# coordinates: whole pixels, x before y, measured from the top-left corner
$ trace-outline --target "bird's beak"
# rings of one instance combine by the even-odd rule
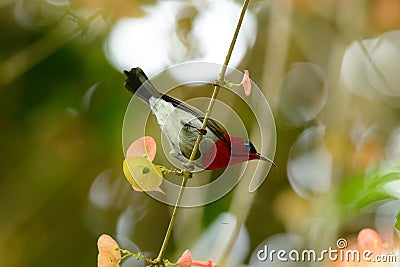
[[[256,156],[261,160],[263,160],[269,162],[277,168],[277,165],[270,159],[264,156],[259,153],[256,153]]]

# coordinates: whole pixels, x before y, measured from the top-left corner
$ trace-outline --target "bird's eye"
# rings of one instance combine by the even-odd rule
[[[257,153],[257,152],[253,144],[249,141],[250,142],[245,142],[244,144],[244,148],[251,153]]]

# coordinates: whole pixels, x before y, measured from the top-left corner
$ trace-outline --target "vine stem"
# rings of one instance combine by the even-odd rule
[[[155,261],[157,263],[164,265],[163,260],[170,237],[171,237],[173,226],[175,222],[178,210],[179,210],[179,205],[181,201],[183,194],[184,189],[188,180],[191,176],[191,173],[189,172],[185,172],[190,174],[190,175],[184,175],[182,181],[182,182],[178,196],[174,208],[167,230],[159,253]]]
[[[237,39],[243,20],[245,14],[250,0],[245,0],[243,4],[240,16],[238,20],[232,40],[230,45],[223,65],[219,74],[216,82],[214,82],[214,88],[212,96],[206,112],[204,117],[202,125],[200,129],[205,130],[212,110],[219,91],[221,85],[225,84],[225,76],[230,59]],[[182,182],[178,196],[167,230],[164,240],[159,252],[158,256],[155,261],[157,264],[164,265],[164,257],[172,231],[180,204],[185,187],[188,179],[192,177],[192,173],[190,171],[190,166],[194,159],[197,152],[198,152],[199,146],[203,136],[202,134],[199,134],[197,138],[190,157],[185,170],[184,173]]]
[[[225,76],[227,68],[229,62],[239,33],[248,4],[250,0],[245,0],[242,8],[241,12],[230,46],[223,65],[217,80],[215,84],[213,93],[208,107],[205,115],[203,121],[201,129],[205,130],[209,118],[212,110],[220,88],[220,85],[225,83]],[[197,152],[199,148],[200,143],[202,139],[203,135],[199,134],[196,141],[189,160],[189,165],[193,161]]]

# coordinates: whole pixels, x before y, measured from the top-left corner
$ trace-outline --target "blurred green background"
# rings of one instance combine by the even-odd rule
[[[131,189],[122,174],[123,151],[121,141],[123,117],[131,96],[123,87],[123,69],[140,65],[150,76],[168,66],[192,60],[204,60],[222,64],[242,2],[225,0],[209,1],[69,0],[3,0],[0,4],[0,116],[1,120],[0,201],[0,266],[94,266],[97,259],[97,237],[104,232],[118,237],[122,246],[156,256],[169,220],[171,208]],[[250,3],[239,42],[233,53],[232,66],[240,70],[249,69],[251,77],[268,99],[276,120],[277,144],[275,161],[280,169],[272,169],[266,181],[254,195],[247,192],[248,181],[244,179],[237,188],[223,198],[204,207],[185,209],[181,211],[167,256],[173,261],[187,248],[193,248],[199,256],[217,260],[229,251],[228,241],[219,246],[211,237],[226,223],[234,226],[223,235],[238,241],[229,262],[231,266],[246,264],[255,266],[254,250],[267,238],[280,233],[301,236],[310,247],[323,248],[334,244],[338,237],[351,237],[364,227],[374,227],[388,242],[395,244],[398,234],[393,225],[400,206],[399,201],[400,117],[400,81],[397,73],[400,67],[400,0],[255,0]],[[140,262],[131,262],[129,266],[140,266]],[[219,250],[219,256],[206,250]],[[237,239],[240,226],[245,226]],[[124,28],[127,21],[133,24]]]

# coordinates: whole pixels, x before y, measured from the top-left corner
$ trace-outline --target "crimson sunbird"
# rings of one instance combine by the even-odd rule
[[[251,160],[264,160],[276,166],[272,160],[258,153],[255,147],[250,141],[240,137],[230,136],[221,124],[211,118],[208,119],[205,130],[201,129],[204,117],[197,109],[170,96],[159,92],[148,79],[144,72],[139,68],[133,68],[129,71],[124,71],[126,76],[125,83],[125,87],[133,94],[141,99],[144,103],[148,105],[152,112],[156,117],[159,125],[162,131],[167,138],[173,150],[171,153],[173,155],[184,163],[188,161],[191,155],[194,145],[199,134],[204,135],[203,139],[208,141],[201,143],[200,150],[196,154],[193,163],[200,168],[210,170],[215,170],[225,168],[230,165]]]

